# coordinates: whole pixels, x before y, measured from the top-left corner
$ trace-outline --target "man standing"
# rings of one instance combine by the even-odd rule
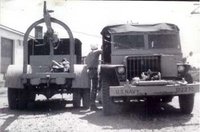
[[[90,81],[90,88],[91,92],[90,93],[90,110],[98,110],[95,103],[97,91],[98,79],[98,70],[97,72],[99,61],[99,56],[102,52],[102,50],[98,50],[98,49],[97,45],[91,45],[91,51],[87,56],[85,62],[87,65],[88,73]]]

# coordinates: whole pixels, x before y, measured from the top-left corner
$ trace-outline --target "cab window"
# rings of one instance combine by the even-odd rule
[[[180,47],[180,43],[178,35],[170,34],[161,34],[157,35],[158,34],[154,35],[149,35],[148,38],[148,45],[150,49],[156,48],[154,49],[169,48],[174,48],[179,49]]]
[[[142,35],[129,35],[125,34],[127,35],[116,35],[113,37],[114,43],[114,47],[118,49],[125,49],[134,48],[132,49],[144,48],[144,36]]]

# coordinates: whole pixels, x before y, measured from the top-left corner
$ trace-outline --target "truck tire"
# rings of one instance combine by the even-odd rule
[[[179,103],[181,111],[183,114],[190,114],[192,112],[194,104],[194,98],[195,94],[188,94],[184,95],[179,95]],[[192,74],[187,73],[184,78],[185,78],[185,79],[189,84],[192,83],[193,83],[193,79],[191,75]]]
[[[9,108],[12,110],[17,109],[18,105],[18,93],[17,89],[14,89],[8,88],[8,100]]]
[[[20,89],[8,88],[8,100],[9,108],[15,110],[13,109],[18,109],[22,110],[26,108],[28,103],[26,90],[24,89]]]
[[[194,94],[188,94],[186,95],[180,95],[179,98],[179,102],[180,108],[182,113],[186,114],[190,114],[192,112],[194,103]]]
[[[107,115],[105,116],[109,115],[114,114],[120,111],[120,108],[118,104],[114,103],[112,99],[109,95],[109,83],[106,79],[102,78],[102,88],[101,86],[102,90],[102,95],[103,111],[104,115]]]
[[[88,109],[90,106],[90,89],[87,89],[83,90],[83,108]]]
[[[81,93],[79,89],[75,89],[77,90],[74,90],[73,95],[73,105],[75,108],[79,108],[81,104]]]

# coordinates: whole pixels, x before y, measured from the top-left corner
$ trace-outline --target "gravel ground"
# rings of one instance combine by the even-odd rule
[[[60,103],[58,99],[47,101],[37,101],[31,105],[29,109],[25,111],[17,111],[9,110],[8,106],[6,90],[5,88],[0,88],[0,132],[8,131],[13,132],[39,132],[37,131],[46,132],[96,132],[103,131],[108,132],[113,131],[111,132],[119,131],[124,132],[128,132],[132,131],[137,132],[155,132],[159,131],[166,132],[184,132],[182,131],[191,132],[196,132],[200,131],[200,93],[196,94],[195,98],[195,102],[194,109],[191,115],[181,115],[179,109],[178,100],[176,96],[173,100],[172,103],[158,106],[150,112],[147,112],[144,103],[134,104],[128,108],[122,113],[116,115],[108,116],[103,116],[102,110],[96,112],[82,109],[82,108],[77,109],[73,108],[71,104],[68,104],[65,100]],[[37,99],[42,99],[42,97],[38,95]],[[69,98],[69,96],[65,96],[65,98]],[[98,107],[101,108],[101,106]]]

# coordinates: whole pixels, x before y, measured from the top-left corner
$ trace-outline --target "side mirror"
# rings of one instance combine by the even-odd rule
[[[190,58],[192,55],[193,57],[193,52],[191,50],[189,53]]]
[[[193,52],[191,51],[190,51],[188,56],[183,58],[183,60],[182,58],[183,63],[187,63],[188,58],[193,56]]]

